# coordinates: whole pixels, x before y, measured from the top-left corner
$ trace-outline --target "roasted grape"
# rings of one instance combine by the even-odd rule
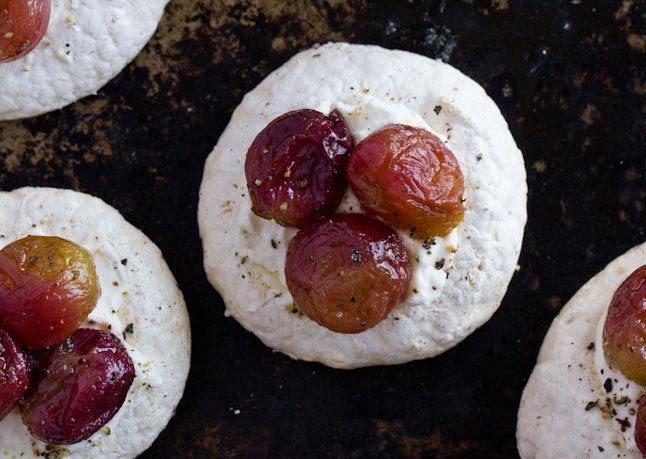
[[[79,329],[69,338],[57,347],[51,349],[34,372],[34,382],[20,405],[23,421],[33,436],[47,443],[65,445],[75,443],[89,437],[108,422],[117,412],[123,404],[135,376],[135,370],[132,360],[118,338],[105,330]]]
[[[311,319],[333,331],[343,333],[358,333],[373,327],[385,318],[407,291],[410,283],[411,265],[408,255],[397,233],[381,222],[364,215],[352,214],[338,214],[330,219],[299,231],[289,244],[285,269],[287,285],[299,310]]]
[[[25,355],[8,333],[0,328],[0,421],[5,417],[22,397],[29,383],[29,368]]]
[[[646,456],[646,394],[643,394],[639,401],[638,409],[636,414],[635,425],[635,440],[639,450],[642,454]]]
[[[51,11],[50,0],[0,0],[0,63],[15,60],[30,52],[40,42],[47,29]]]
[[[642,385],[646,385],[646,265],[635,270],[619,287],[615,292],[609,307],[603,333],[603,344],[605,357],[609,365],[619,370],[628,378]]]
[[[88,251],[74,243],[57,237],[29,236],[4,247],[0,252],[0,326],[4,327],[19,343],[32,349],[42,348],[60,343],[76,331],[97,303],[100,292],[99,284],[92,255]]]
[[[254,213],[262,218],[273,219],[282,226],[301,227],[319,220],[333,213],[341,200],[347,186],[344,170],[349,151],[353,148],[353,141],[346,122],[337,110],[332,111],[328,117],[314,110],[303,109],[289,112],[275,119],[257,135],[246,156],[245,173]]]
[[[464,213],[462,201],[464,190],[463,176],[456,158],[439,138],[424,129],[395,124],[387,126],[367,137],[356,146],[347,165],[348,180],[364,211],[382,218],[397,228],[409,230],[418,239],[447,235],[462,221]]]

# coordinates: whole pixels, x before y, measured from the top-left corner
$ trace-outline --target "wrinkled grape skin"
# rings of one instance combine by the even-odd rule
[[[88,251],[74,243],[57,237],[28,236],[3,248],[0,252],[0,326],[4,327],[19,343],[31,349],[36,349],[56,345],[64,340],[76,331],[96,305],[100,294],[99,284],[92,255]]]
[[[26,356],[16,343],[6,331],[0,328],[0,420],[2,420],[12,409],[22,397],[29,384],[29,363]]]
[[[635,420],[635,439],[637,446],[639,450],[642,454],[646,455],[646,394],[645,394],[640,398]]]
[[[34,382],[20,405],[23,421],[33,436],[47,443],[63,445],[72,444],[88,438],[107,423],[117,412],[123,404],[134,379],[135,371],[132,360],[118,338],[105,330],[79,329],[67,340],[51,350],[34,373]]]
[[[611,367],[618,369],[628,378],[642,385],[646,385],[646,265],[635,270],[619,287],[616,291],[609,306],[603,333],[603,346],[606,360]]]
[[[347,185],[344,169],[349,153],[354,144],[348,127],[340,113],[335,109],[328,117],[315,110],[304,109],[289,112],[275,119],[258,134],[248,151],[245,164],[246,180],[252,203],[252,211],[262,218],[273,219],[282,226],[302,227],[333,214],[342,198]]]
[[[346,169],[349,183],[366,213],[380,217],[395,227],[410,231],[414,238],[422,240],[430,237],[447,235],[462,221],[464,214],[462,200],[464,192],[464,182],[462,173],[456,158],[439,138],[426,130],[397,124],[384,127],[367,137],[355,147]]]
[[[15,60],[27,54],[40,42],[48,27],[51,9],[50,0],[0,0],[0,63]]]
[[[309,318],[332,331],[342,333],[359,333],[376,325],[385,318],[406,293],[410,284],[411,264],[407,253],[397,233],[381,222],[365,215],[351,214],[338,214],[330,219],[301,230],[291,241],[288,248],[285,271],[288,288],[299,310]]]

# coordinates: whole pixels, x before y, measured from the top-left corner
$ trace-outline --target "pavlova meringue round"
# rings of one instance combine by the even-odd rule
[[[51,0],[51,15],[48,28],[41,42],[28,54],[17,60],[0,64],[0,121],[30,117],[61,108],[81,98],[95,93],[122,70],[142,49],[156,29],[168,0]]]
[[[245,96],[207,161],[200,193],[198,218],[204,249],[204,264],[209,280],[224,298],[228,313],[269,346],[294,358],[321,362],[332,367],[347,368],[399,363],[434,356],[454,346],[490,318],[500,304],[516,266],[526,220],[526,177],[523,159],[498,108],[479,85],[449,65],[413,53],[383,49],[379,47],[338,43],[316,47],[295,55]],[[359,334],[347,335],[332,332],[298,313],[286,285],[284,272],[286,248],[297,231],[253,215],[246,185],[244,166],[246,152],[257,134],[273,119],[289,111],[302,108],[314,109],[326,114],[337,108],[345,118],[356,143],[387,124],[400,123],[428,129],[444,140],[459,162],[464,177],[466,214],[462,223],[448,236],[424,242],[411,238],[407,231],[398,231],[414,265],[408,296],[377,326]],[[362,212],[349,188],[337,212]]]
[[[136,375],[125,402],[113,418],[87,440],[69,446],[51,446],[33,438],[22,421],[17,406],[0,423],[0,458],[32,457],[42,455],[46,457],[64,457],[72,459],[123,459],[134,458],[150,446],[172,417],[183,392],[190,364],[190,324],[183,297],[158,248],[140,231],[125,221],[116,210],[97,198],[73,191],[47,188],[23,188],[8,192],[0,192],[0,247],[29,235],[57,236],[77,243],[92,253],[102,292],[97,305],[83,326],[107,329],[122,341],[135,366]]]
[[[523,459],[583,458],[596,459],[615,457],[634,459],[644,458],[637,448],[634,435],[635,416],[639,400],[645,389],[609,366],[604,356],[602,335],[608,308],[616,290],[633,271],[646,263],[646,243],[634,248],[616,259],[583,286],[563,308],[552,324],[543,342],[536,365],[524,390],[518,414],[517,433],[518,450]]]

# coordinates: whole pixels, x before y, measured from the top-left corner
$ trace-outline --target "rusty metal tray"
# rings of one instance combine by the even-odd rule
[[[642,1],[411,0],[401,2],[352,0],[266,1],[172,0],[154,38],[132,64],[97,94],[62,110],[30,120],[0,123],[0,186],[4,191],[27,184],[66,187],[98,195],[118,209],[160,246],[186,297],[192,321],[194,352],[186,393],[170,425],[142,458],[339,458],[343,457],[414,458],[518,458],[515,443],[516,409],[548,325],[568,298],[611,259],[646,239],[646,3]],[[434,359],[397,366],[345,371],[294,361],[267,348],[234,321],[224,317],[222,301],[206,280],[195,216],[203,164],[243,94],[297,51],[332,39],[410,50],[447,61],[483,85],[500,107],[526,159],[529,189],[529,221],[519,267],[500,310],[487,324],[454,349]]]

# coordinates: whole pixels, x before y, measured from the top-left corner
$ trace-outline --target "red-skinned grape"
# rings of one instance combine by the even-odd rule
[[[41,40],[47,29],[51,12],[50,0],[0,0],[0,63],[15,60],[30,52]]]
[[[262,218],[273,219],[282,226],[301,227],[319,220],[333,213],[341,200],[347,186],[344,170],[349,151],[353,148],[353,140],[345,121],[338,111],[333,110],[328,117],[315,110],[304,109],[289,112],[275,119],[257,135],[246,156],[245,173],[254,213]]]
[[[610,304],[603,332],[603,344],[605,357],[609,365],[619,370],[628,378],[642,385],[646,385],[646,265],[635,270],[617,289]]]
[[[381,222],[365,215],[351,214],[337,214],[330,219],[301,230],[291,241],[288,248],[285,271],[288,288],[301,312],[314,321],[333,331],[343,333],[359,333],[374,326],[385,318],[408,290],[412,268],[408,255],[397,233]]]
[[[57,237],[28,236],[4,247],[0,252],[0,326],[4,327],[20,344],[32,349],[36,349],[58,344],[75,332],[96,305],[100,292],[99,284],[92,255],[88,251],[74,243]]]
[[[5,417],[22,397],[28,386],[29,382],[29,363],[25,355],[20,348],[5,330],[0,329],[0,421]]]
[[[635,440],[639,450],[642,454],[646,456],[646,394],[643,394],[639,401],[638,409],[636,414],[635,425]]]
[[[462,201],[464,190],[463,176],[456,158],[439,138],[424,129],[395,124],[386,126],[370,135],[356,146],[347,165],[348,180],[364,211],[372,215],[378,216],[397,228],[409,230],[417,240],[446,235],[462,221],[464,213]]]
[[[72,336],[49,352],[34,372],[34,382],[20,405],[23,421],[34,436],[44,442],[63,445],[72,444],[89,437],[107,423],[117,412],[123,404],[135,376],[135,370],[132,360],[118,338],[105,330],[79,329]]]

